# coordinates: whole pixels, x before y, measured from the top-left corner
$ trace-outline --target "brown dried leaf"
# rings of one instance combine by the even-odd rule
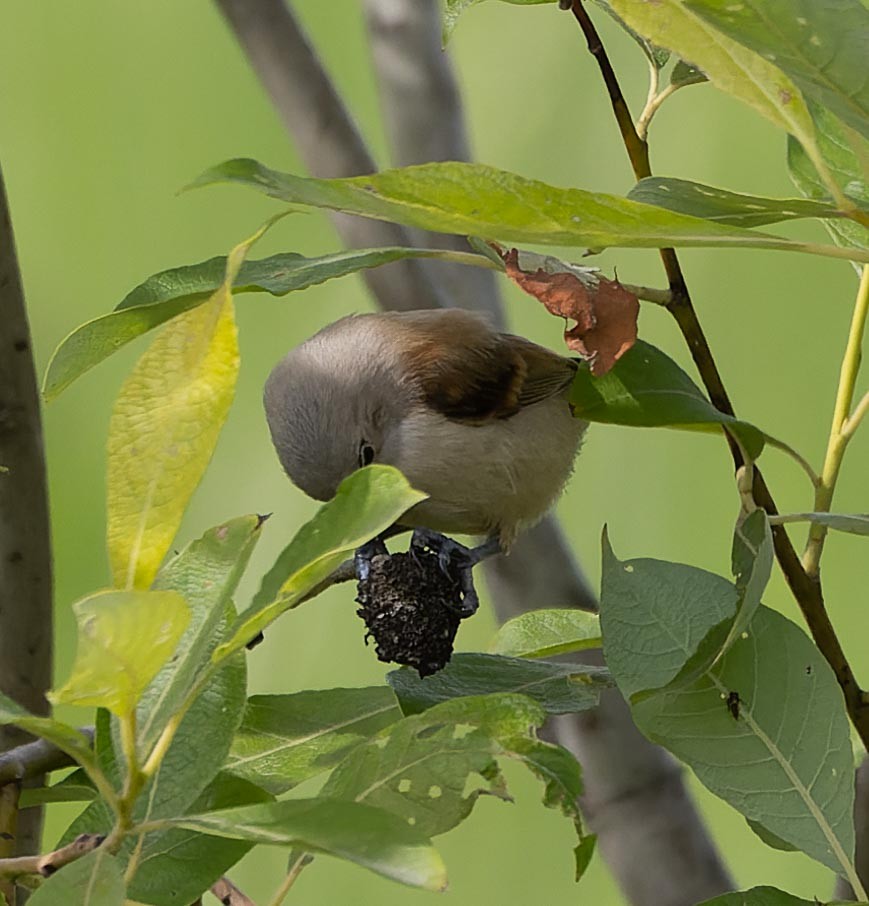
[[[522,269],[519,258],[520,254],[516,248],[506,251],[499,249],[507,274],[519,287],[539,300],[554,315],[575,321],[575,326],[565,329],[565,341],[568,347],[590,361],[592,374],[599,376],[607,373],[615,363],[636,342],[639,300],[616,280],[611,281],[599,275],[596,269],[573,267],[551,257],[522,252],[523,261],[538,266],[533,270]]]

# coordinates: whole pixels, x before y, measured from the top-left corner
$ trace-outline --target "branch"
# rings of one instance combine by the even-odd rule
[[[390,144],[392,165],[402,167],[434,161],[470,160],[471,156],[460,92],[449,57],[440,46],[440,6],[427,0],[364,0],[363,7],[369,34],[374,67]],[[469,270],[446,264],[438,268],[437,278],[450,305],[485,313],[494,324],[502,328],[507,325],[495,275],[482,270]],[[411,235],[422,244],[438,248],[466,250],[470,247],[465,236],[412,230]]]
[[[0,755],[0,785],[41,777],[50,772],[74,765],[74,759],[46,740],[40,739],[14,748]],[[94,731],[93,727],[81,727],[78,731],[93,741]]]
[[[3,177],[0,170],[0,357],[0,463],[5,469],[0,475],[0,676],[0,690],[33,713],[45,716],[50,711],[45,693],[51,684],[53,632],[51,543],[40,409],[30,336],[10,214]],[[18,822],[17,853],[36,852],[40,846],[42,809],[33,809]],[[0,751],[6,750],[32,737],[9,725],[0,729]]]
[[[226,877],[222,877],[210,888],[210,892],[225,906],[255,906],[254,902],[243,893]]]
[[[43,855],[33,855],[7,859],[0,859],[0,878],[16,878],[26,875],[39,875],[43,877],[49,877],[63,867],[98,848],[105,841],[105,836],[96,834],[81,834],[70,844]]]
[[[775,553],[781,569],[817,646],[834,671],[844,695],[849,715],[865,747],[869,748],[869,709],[826,611],[819,578],[806,573],[783,525],[773,525],[772,530]],[[660,253],[670,284],[673,299],[667,307],[679,326],[712,403],[725,414],[736,415],[692,303],[675,249],[661,249]],[[600,39],[580,0],[571,0],[571,8],[599,65],[613,104],[613,109],[636,179],[651,176],[647,145],[639,138],[629,114],[616,77]],[[778,514],[778,509],[759,469],[754,467],[753,499],[771,516]],[[736,470],[745,464],[739,446],[727,435]]]
[[[378,168],[364,143],[354,122],[292,12],[282,0],[215,0],[267,91],[311,174],[320,177],[350,176],[375,172]],[[433,276],[435,272],[428,263],[414,258],[367,270],[360,275],[383,307],[398,311],[445,307],[447,303]],[[331,218],[342,240],[351,248],[413,245],[410,234],[399,225],[333,213]]]
[[[14,851],[17,834],[17,827],[19,811],[20,784],[13,782],[0,787],[0,860],[10,858]],[[10,906],[14,906],[16,902],[15,884],[13,880],[0,877],[0,894]]]

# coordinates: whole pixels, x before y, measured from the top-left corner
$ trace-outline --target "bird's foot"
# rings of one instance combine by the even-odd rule
[[[473,567],[482,560],[502,551],[497,538],[493,537],[475,548],[470,548],[440,533],[424,528],[416,528],[413,533],[410,544],[410,553],[415,556],[417,551],[428,550],[437,555],[440,569],[460,586],[461,600],[456,609],[461,618],[469,617],[478,609],[479,601],[473,580]]]
[[[354,562],[357,579],[361,582],[367,580],[370,574],[372,561],[377,556],[388,556],[388,551],[382,535],[374,538],[356,550],[354,557]]]

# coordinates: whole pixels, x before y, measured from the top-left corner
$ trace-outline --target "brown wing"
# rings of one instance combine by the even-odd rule
[[[571,382],[577,368],[574,362],[522,338],[493,331],[482,318],[460,310],[407,313],[399,316],[410,374],[416,375],[419,388],[427,403],[448,418],[476,422],[513,416],[523,407],[542,401],[563,391]]]

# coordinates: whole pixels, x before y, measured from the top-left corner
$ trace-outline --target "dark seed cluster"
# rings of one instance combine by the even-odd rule
[[[459,584],[441,570],[436,555],[428,551],[417,551],[413,554],[405,553],[373,557],[368,577],[358,583],[356,600],[361,606],[357,612],[367,626],[366,641],[373,639],[378,660],[414,667],[422,678],[441,670],[450,659],[460,619],[458,612],[462,598]]]

